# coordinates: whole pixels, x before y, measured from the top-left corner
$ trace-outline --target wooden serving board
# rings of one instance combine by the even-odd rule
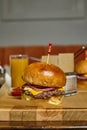
[[[44,101],[43,103],[42,100],[35,100],[28,102],[30,101],[26,101],[19,98],[15,98],[11,96],[8,95],[8,88],[6,84],[4,84],[2,88],[0,90],[0,121],[87,121],[87,91],[78,91],[78,93],[74,95],[70,96],[67,96],[63,98],[63,100],[62,104],[58,105],[51,105]]]

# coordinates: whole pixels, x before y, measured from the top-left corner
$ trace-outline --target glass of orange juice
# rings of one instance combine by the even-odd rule
[[[13,88],[16,87],[20,87],[25,83],[22,78],[22,76],[24,72],[24,71],[27,66],[29,62],[29,60],[28,55],[23,55],[19,54],[21,55],[10,55],[10,62],[11,76],[11,85]]]

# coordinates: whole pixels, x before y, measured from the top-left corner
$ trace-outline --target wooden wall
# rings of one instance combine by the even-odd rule
[[[9,64],[9,56],[12,54],[29,54],[27,55],[31,56],[38,58],[41,58],[42,55],[47,55],[48,47],[49,46],[12,46],[6,47],[7,46],[3,47],[0,47],[0,63],[2,66],[6,64],[10,65]],[[57,45],[52,47],[52,51],[51,54],[53,55],[61,53],[74,53],[79,50],[82,46],[80,45],[67,45],[63,46],[61,45]],[[79,60],[84,59],[84,52],[76,58],[75,59],[75,63]],[[30,63],[32,62],[36,62],[31,60],[30,59]]]

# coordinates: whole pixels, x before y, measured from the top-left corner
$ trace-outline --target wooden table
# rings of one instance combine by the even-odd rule
[[[56,128],[60,129],[67,128],[87,128],[87,91],[85,90],[79,90],[77,94],[71,96],[67,96],[63,98],[63,103],[57,106],[48,104],[48,103],[35,100],[30,102],[23,100],[19,98],[15,98],[11,96],[8,95],[8,89],[6,84],[4,84],[2,88],[0,90],[0,129],[7,129],[7,128],[11,129],[15,128],[20,129],[35,128],[39,129],[40,128],[44,129],[47,128]]]

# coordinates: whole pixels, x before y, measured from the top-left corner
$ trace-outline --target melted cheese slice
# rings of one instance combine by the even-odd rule
[[[58,90],[64,91],[64,90],[63,86],[62,88],[58,88]]]
[[[85,77],[87,77],[87,74],[84,74]]]
[[[34,95],[36,95],[42,93],[44,91],[38,90],[38,91],[31,88],[30,87],[29,92],[30,92]]]
[[[36,90],[31,88],[25,87],[24,90],[26,90],[33,94],[34,95],[36,95],[41,93],[44,92],[40,90]]]
[[[31,94],[32,92],[32,95],[37,95],[43,92],[42,90],[37,90],[30,88],[25,87],[24,90],[28,90]],[[59,88],[57,89],[63,91],[65,89],[63,88]]]

